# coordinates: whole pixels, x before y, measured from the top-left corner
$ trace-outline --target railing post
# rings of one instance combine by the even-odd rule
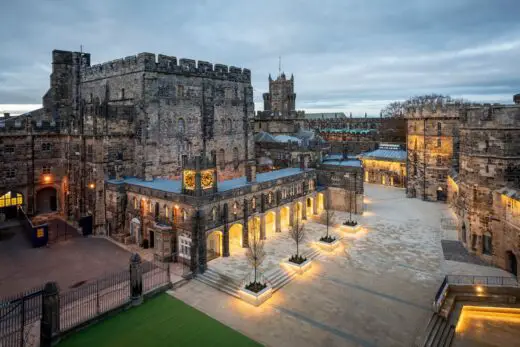
[[[100,309],[99,292],[99,280],[100,279],[96,280],[96,309],[98,316],[100,313]]]
[[[59,329],[60,321],[59,290],[57,284],[54,282],[49,282],[45,284],[42,299],[42,315],[40,329],[40,347],[51,347],[53,344],[53,339],[58,335],[60,328]]]
[[[142,303],[143,299],[143,295],[142,278],[143,280],[142,271],[142,265],[140,256],[135,252],[130,258],[130,296],[133,306],[136,306]]]
[[[22,296],[21,301],[21,320],[20,339],[20,347],[24,347],[24,337],[25,319],[25,296]]]

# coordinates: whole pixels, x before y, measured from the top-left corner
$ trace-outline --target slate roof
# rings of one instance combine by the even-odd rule
[[[323,162],[324,165],[342,166],[353,167],[360,167],[362,166],[361,161],[357,160],[343,160],[345,161],[337,160],[333,160],[329,161]]]
[[[267,132],[261,131],[254,136],[254,141],[257,142],[277,142],[274,136]]]
[[[145,181],[141,179],[133,177],[129,177],[122,180],[117,180],[113,179],[107,180],[108,183],[117,184],[127,184],[149,188],[166,192],[176,193],[180,194],[182,191],[182,185],[181,180],[155,179],[152,181]],[[295,175],[304,172],[297,168],[288,168],[284,169],[256,174],[256,183],[261,183]],[[251,184],[246,181],[246,177],[244,176],[239,178],[218,182],[218,191],[221,192],[243,187]],[[307,169],[304,171],[313,171],[313,169]]]
[[[302,140],[297,137],[288,135],[276,135],[274,137],[276,141],[281,143],[294,142],[301,144]]]
[[[381,144],[379,148],[373,151],[364,153],[359,155],[359,158],[364,159],[364,158],[368,159],[372,158],[374,159],[378,159],[390,161],[394,161],[405,162],[407,157],[406,151],[401,149],[398,145],[389,145]]]
[[[346,128],[340,129],[329,128],[325,128],[320,130],[320,132],[328,133],[345,134],[368,134],[377,132],[377,130],[375,129],[350,129]]]

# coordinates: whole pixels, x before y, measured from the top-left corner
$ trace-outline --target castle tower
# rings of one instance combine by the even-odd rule
[[[295,111],[295,105],[296,95],[294,92],[294,78],[292,74],[290,79],[287,79],[283,71],[280,76],[278,76],[276,80],[272,80],[271,76],[269,76],[269,93],[264,95],[264,110],[267,110],[277,112],[282,116],[288,116],[291,112]]]
[[[459,125],[459,108],[455,106],[442,107],[438,105],[431,105],[418,109],[412,108],[406,113],[407,127],[407,181],[406,188],[408,197],[414,197],[429,201],[445,201],[447,197],[447,178],[453,165],[453,161],[457,154],[455,149],[458,138],[457,130]]]

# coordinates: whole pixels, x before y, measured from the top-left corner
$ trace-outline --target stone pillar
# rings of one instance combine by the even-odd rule
[[[306,210],[307,206],[307,201],[305,198],[302,203],[302,220],[307,220],[307,214]]]
[[[59,292],[57,284],[54,282],[47,282],[44,288],[42,296],[42,315],[40,327],[40,347],[50,347],[56,343],[56,340],[59,333],[60,314],[59,301]]]
[[[316,215],[318,214],[318,197],[316,194],[313,199],[313,214]]]
[[[223,257],[229,257],[230,254],[229,249],[229,232],[228,223],[226,223],[224,224],[223,235]]]
[[[289,221],[289,225],[291,228],[294,224],[295,212],[296,205],[295,204],[291,204],[290,206]]]
[[[276,213],[275,214],[275,223],[276,227],[275,232],[279,233],[280,231],[281,233],[281,209],[277,209]]]
[[[265,214],[261,214],[260,217],[260,238],[261,240],[265,240],[266,239],[265,226]]]
[[[141,259],[138,253],[134,253],[130,258],[130,286],[132,306],[136,306],[142,303],[143,299],[142,280],[142,270]]]

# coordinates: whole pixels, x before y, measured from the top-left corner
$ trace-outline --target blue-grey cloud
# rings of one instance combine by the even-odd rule
[[[404,99],[416,94],[436,92],[490,102],[510,102],[512,94],[520,91],[520,77],[518,73],[518,57],[520,53],[520,2],[515,0],[323,0],[318,2],[269,0],[257,1],[174,1],[84,0],[77,2],[62,0],[21,0],[3,2],[0,6],[0,40],[3,44],[0,53],[0,110],[3,104],[38,104],[49,85],[51,50],[56,49],[79,50],[80,46],[92,54],[92,63],[98,63],[146,51],[251,68],[257,108],[261,108],[261,94],[267,90],[268,73],[277,74],[278,56],[282,56],[283,71],[295,75],[298,108],[323,111],[338,111],[375,114],[386,102]]]

